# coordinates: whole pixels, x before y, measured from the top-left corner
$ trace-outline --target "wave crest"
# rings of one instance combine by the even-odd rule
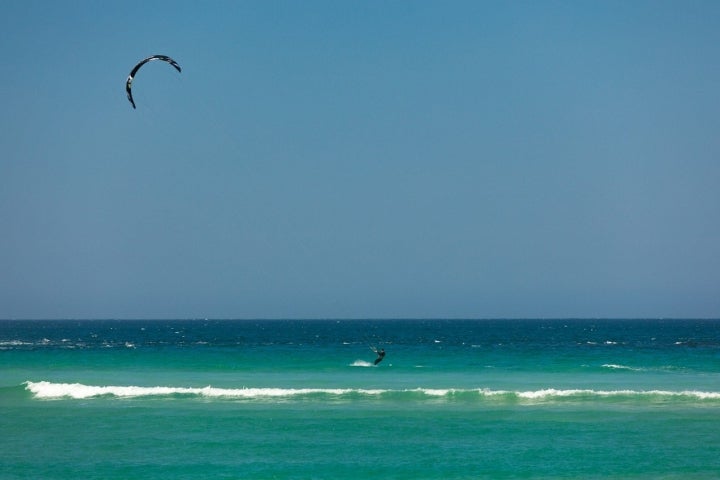
[[[638,390],[546,389],[527,391],[495,390],[484,388],[473,389],[437,388],[393,389],[331,388],[279,388],[271,387],[255,388],[183,387],[157,386],[150,387],[136,386],[98,386],[75,383],[56,383],[45,381],[35,382],[27,381],[24,386],[37,399],[85,399],[101,397],[131,398],[142,397],[174,397],[172,396],[235,399],[328,399],[379,398],[397,400],[421,400],[439,399],[460,401],[502,403],[533,403],[570,401],[583,402],[621,401],[635,402],[703,401],[720,402],[720,392],[688,391]]]

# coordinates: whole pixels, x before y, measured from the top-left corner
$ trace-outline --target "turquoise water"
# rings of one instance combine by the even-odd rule
[[[355,479],[380,476],[387,479],[593,479],[717,479],[720,471],[720,321],[665,320],[295,321],[196,321],[0,321],[0,478],[194,479],[201,478]],[[385,348],[388,356],[375,367],[372,346]]]

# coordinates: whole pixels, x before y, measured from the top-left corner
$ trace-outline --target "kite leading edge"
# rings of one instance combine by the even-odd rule
[[[146,58],[139,62],[131,71],[126,81],[126,90],[128,99],[134,108],[136,108],[136,106],[132,96],[132,84],[134,77],[137,72],[142,66],[150,61],[156,60],[160,60],[164,61],[168,63],[172,66],[179,72],[181,72],[181,68],[177,62],[171,58],[165,55],[153,55]]]

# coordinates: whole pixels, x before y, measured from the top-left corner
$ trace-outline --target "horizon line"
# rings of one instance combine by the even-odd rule
[[[622,316],[592,317],[573,316],[563,317],[525,317],[521,316],[503,317],[468,317],[457,317],[80,317],[76,318],[68,317],[49,318],[43,317],[9,318],[0,318],[0,322],[7,321],[508,321],[517,320],[540,321],[567,321],[580,320],[613,321],[662,320],[686,320],[709,321],[720,320],[720,317],[679,317],[675,316],[669,317],[636,316],[626,317]]]

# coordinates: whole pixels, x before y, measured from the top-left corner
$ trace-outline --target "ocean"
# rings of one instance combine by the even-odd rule
[[[720,479],[720,320],[548,320],[168,320],[0,321],[0,479],[429,479]],[[384,360],[374,366],[376,348],[386,349]]]

